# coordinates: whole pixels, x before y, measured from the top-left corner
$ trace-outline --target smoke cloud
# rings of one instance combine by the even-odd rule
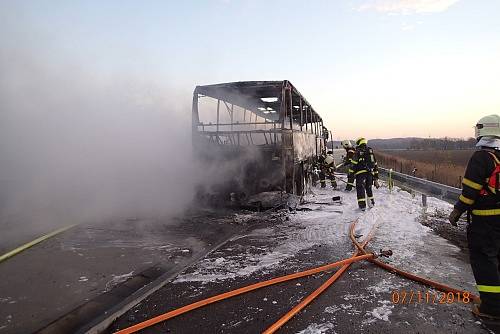
[[[193,165],[191,161],[191,119],[189,93],[170,89],[164,84],[158,84],[134,75],[102,72],[76,61],[57,64],[28,47],[4,47],[0,48],[0,226],[4,232],[28,228],[53,227],[83,222],[96,221],[132,216],[160,216],[176,214],[183,210],[193,197]]]

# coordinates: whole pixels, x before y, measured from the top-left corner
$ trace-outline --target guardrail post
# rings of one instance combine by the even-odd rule
[[[392,193],[393,185],[392,174],[393,170],[392,167],[389,171],[388,180],[388,186],[391,193]]]
[[[427,221],[427,195],[422,193],[422,217],[424,221]]]

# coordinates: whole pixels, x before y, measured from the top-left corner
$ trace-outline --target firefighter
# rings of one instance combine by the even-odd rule
[[[369,200],[371,205],[375,205],[372,188],[373,183],[377,189],[379,187],[378,178],[378,166],[372,149],[367,146],[367,140],[364,138],[360,138],[356,140],[356,148],[353,160],[351,160],[353,173],[356,181],[356,186],[358,206],[362,210],[366,210],[366,201]]]
[[[332,188],[336,189],[337,185],[334,173],[335,169],[335,164],[332,151],[328,151],[326,154],[322,154],[319,159],[319,170],[320,168],[319,176],[321,188],[326,188],[326,184],[327,182],[326,178],[329,178]]]
[[[462,192],[449,217],[449,221],[455,227],[461,215],[466,211],[470,222],[467,227],[467,236],[470,255],[470,262],[480,296],[481,301],[480,305],[473,305],[472,312],[478,316],[500,320],[500,271],[499,267],[500,245],[500,127],[500,115],[490,115],[480,119],[475,127],[475,136],[477,140],[477,149],[469,160],[462,183]]]
[[[346,150],[346,154],[344,158],[343,164],[348,170],[348,175],[347,182],[345,190],[347,191],[351,191],[353,189],[354,185],[354,171],[352,168],[352,158],[353,160],[355,154],[355,150],[350,140],[343,140],[341,143],[342,147]]]

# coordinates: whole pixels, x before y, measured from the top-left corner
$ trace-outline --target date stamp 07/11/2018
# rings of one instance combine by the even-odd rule
[[[422,303],[431,304],[445,304],[460,303],[467,304],[471,302],[472,300],[469,292],[450,292],[428,291],[421,291],[407,290],[401,289],[403,290],[396,290],[392,291],[391,296],[391,300],[393,304],[424,304]]]

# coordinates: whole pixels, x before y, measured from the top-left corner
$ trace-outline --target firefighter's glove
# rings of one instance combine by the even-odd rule
[[[374,181],[374,185],[377,189],[381,186],[380,185],[378,181],[378,179],[375,179]]]
[[[462,212],[455,208],[450,214],[448,218],[449,222],[454,226],[457,227],[458,225],[457,223],[462,213]]]

